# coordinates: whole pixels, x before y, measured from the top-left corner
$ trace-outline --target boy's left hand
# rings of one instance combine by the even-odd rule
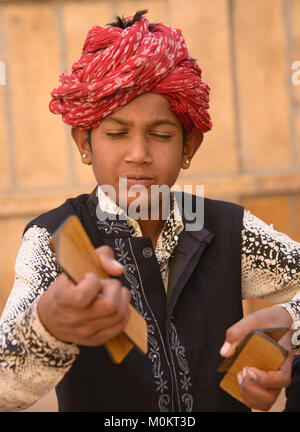
[[[269,410],[276,400],[281,390],[290,384],[291,376],[291,368],[293,356],[291,349],[291,330],[278,342],[289,352],[289,356],[278,371],[270,371],[266,372],[252,367],[246,367],[238,374],[237,379],[239,383],[240,392],[245,404],[254,409],[265,411]],[[247,316],[228,329],[226,333],[226,339],[219,353],[224,357],[230,357],[235,351],[237,345],[251,330],[259,328],[282,327],[287,327],[291,328],[292,320],[286,309],[280,307],[273,307],[260,310]]]

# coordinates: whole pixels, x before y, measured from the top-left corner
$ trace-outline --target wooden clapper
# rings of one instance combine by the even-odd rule
[[[237,347],[234,355],[224,360],[218,368],[217,372],[226,372],[226,374],[220,382],[220,387],[232,396],[242,402],[244,401],[240,393],[237,379],[237,375],[245,367],[255,367],[265,371],[278,370],[289,354],[277,341],[290,329],[283,327],[281,328],[277,328],[259,329],[251,331],[240,343]]]
[[[78,217],[74,216],[69,216],[54,234],[51,241],[51,245],[56,255],[58,264],[70,279],[75,283],[79,283],[87,272],[91,272],[101,279],[105,279],[109,278],[108,274],[103,270],[98,256],[91,242]],[[130,303],[130,318],[123,332],[116,337],[106,342],[105,346],[115,363],[121,363],[134,346],[143,354],[146,354],[148,349],[147,330],[147,324],[143,317],[138,313],[134,307]]]

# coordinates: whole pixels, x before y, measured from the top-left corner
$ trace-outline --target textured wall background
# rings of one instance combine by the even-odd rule
[[[112,20],[116,14],[131,15],[139,9],[148,8],[150,20],[181,27],[192,55],[196,58],[203,70],[203,77],[211,86],[211,113],[214,124],[213,131],[207,134],[203,145],[180,181],[187,184],[204,184],[206,196],[240,203],[277,229],[300,241],[300,85],[292,85],[292,63],[300,59],[300,0],[164,0],[10,1],[0,0],[0,59],[6,70],[6,84],[0,86],[0,227],[1,238],[0,259],[0,312],[3,307],[12,285],[14,276],[13,267],[25,224],[35,216],[58,205],[67,197],[91,190],[94,185],[92,173],[88,167],[82,165],[71,140],[69,128],[62,123],[61,119],[48,111],[50,90],[58,85],[58,76],[78,58],[88,29],[94,25],[104,25]],[[51,395],[31,410],[55,410],[55,400]],[[256,306],[248,303],[247,310]]]

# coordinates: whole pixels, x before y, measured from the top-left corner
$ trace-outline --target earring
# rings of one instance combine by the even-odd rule
[[[189,164],[189,160],[187,158],[186,163]]]
[[[81,157],[85,159],[87,156],[87,154],[83,153],[82,155],[83,156]]]

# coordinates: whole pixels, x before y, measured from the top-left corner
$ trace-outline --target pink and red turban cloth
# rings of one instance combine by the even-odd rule
[[[101,120],[125,105],[137,96],[149,92],[164,95],[169,102],[170,109],[177,115],[187,133],[193,133],[197,131],[206,132],[210,130],[212,125],[208,112],[209,104],[209,86],[201,80],[201,70],[197,64],[190,56],[180,29],[159,24],[149,24],[147,18],[143,17],[132,25],[123,29],[119,27],[112,27],[104,28],[96,26],[89,31],[84,44],[81,56],[78,61],[73,64],[71,73],[65,72],[60,75],[61,86],[51,92],[52,99],[49,106],[51,112],[61,114],[64,122],[74,127],[86,130],[99,126]]]

